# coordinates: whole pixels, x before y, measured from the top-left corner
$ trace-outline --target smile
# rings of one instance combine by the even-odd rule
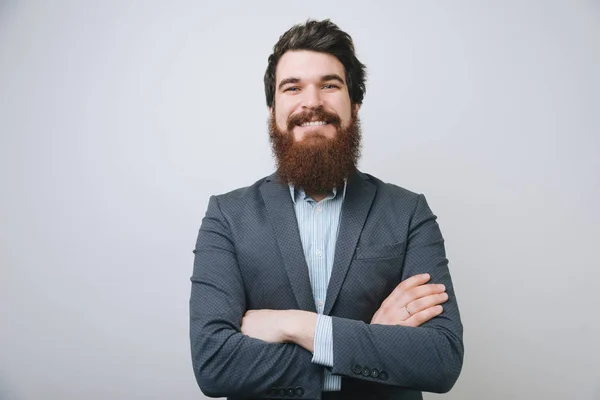
[[[313,122],[308,122],[298,125],[302,127],[317,126],[325,125],[328,123],[324,121],[315,121]]]

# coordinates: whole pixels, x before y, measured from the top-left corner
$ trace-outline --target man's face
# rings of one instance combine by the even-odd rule
[[[336,134],[337,128],[347,128],[352,116],[352,106],[347,86],[344,68],[341,62],[333,55],[311,51],[288,51],[279,60],[276,72],[274,106],[271,112],[274,117],[278,130],[292,132],[295,140],[299,142],[316,134],[332,139]],[[354,106],[354,112],[358,112],[358,106]]]
[[[270,111],[269,134],[277,164],[279,178],[286,183],[291,183],[306,190],[328,191],[334,188],[340,188],[355,169],[360,154],[361,136],[359,119],[357,115],[358,105],[352,106],[345,79],[344,66],[333,55],[308,51],[291,51],[284,54],[278,63],[276,75],[275,106]]]

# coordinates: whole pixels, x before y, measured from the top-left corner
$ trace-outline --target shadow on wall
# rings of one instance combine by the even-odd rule
[[[594,0],[591,7],[595,13],[596,14],[594,14],[599,25],[600,23],[600,0]],[[594,397],[594,400],[600,399],[600,397]],[[600,396],[600,392],[597,392],[596,396]],[[600,391],[600,387],[598,390]]]
[[[3,400],[24,400],[24,398],[18,395],[11,386],[0,377],[0,399]]]
[[[14,12],[17,7],[18,1],[19,0],[2,0],[4,1],[0,1],[0,27],[3,25]]]

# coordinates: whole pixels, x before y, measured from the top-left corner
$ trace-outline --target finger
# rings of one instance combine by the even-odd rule
[[[442,293],[432,294],[418,299],[414,301],[407,303],[406,307],[407,307],[413,315],[428,308],[438,305],[442,304],[448,300],[448,294],[444,292]]]
[[[433,294],[437,294],[445,292],[445,285],[441,284],[426,284],[411,289],[403,294],[399,299],[401,304],[407,304],[416,300],[420,298],[428,296]]]
[[[436,305],[436,306],[428,308],[412,315],[411,317],[404,321],[403,321],[402,325],[406,326],[417,327],[421,325],[439,315],[443,312],[443,307],[440,305]]]
[[[426,273],[424,274],[420,274],[410,277],[403,281],[398,285],[396,287],[388,297],[388,299],[393,300],[398,300],[401,295],[411,289],[419,286],[424,284],[430,280],[430,275]]]

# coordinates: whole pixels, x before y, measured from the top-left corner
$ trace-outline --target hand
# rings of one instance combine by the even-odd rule
[[[282,343],[286,341],[285,333],[283,328],[285,327],[286,311],[284,310],[274,310],[265,309],[261,310],[251,310],[247,311],[242,320],[241,330],[243,334],[254,338],[273,343]]]
[[[448,296],[445,292],[445,286],[441,284],[426,284],[430,279],[430,274],[419,274],[411,277],[400,283],[384,301],[371,320],[371,324],[393,325],[397,325],[417,327],[442,313],[443,309],[441,304],[448,300]]]
[[[272,343],[278,343],[291,342],[299,345],[309,351],[313,351],[314,334],[317,320],[317,314],[310,312],[298,310],[250,310],[243,316],[241,329],[243,334],[261,340]]]

